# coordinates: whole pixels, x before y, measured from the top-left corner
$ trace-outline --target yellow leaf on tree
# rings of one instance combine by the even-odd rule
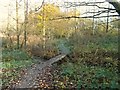
[[[38,19],[41,20],[42,20],[42,16],[40,15],[38,15]]]

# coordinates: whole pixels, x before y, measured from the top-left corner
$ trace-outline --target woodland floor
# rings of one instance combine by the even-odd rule
[[[105,87],[110,87],[110,86],[114,88],[119,87],[118,82],[119,84],[119,80],[117,75],[115,71],[116,70],[111,67],[103,67],[105,66],[100,67],[101,64],[98,64],[98,66],[94,63],[87,66],[86,64],[80,62],[84,62],[80,60],[79,59],[79,63],[78,61],[71,62],[66,59],[72,59],[72,55],[71,57],[69,57],[63,54],[61,54],[48,60],[47,61],[40,59],[39,58],[34,60],[34,64],[31,65],[26,68],[22,69],[21,72],[16,80],[16,81],[11,82],[8,87],[3,88],[3,90],[9,90],[9,88],[30,88],[28,89],[37,88],[43,88],[52,89],[69,88],[67,89],[76,88],[80,88],[84,89],[84,85],[92,85],[89,87],[93,88],[91,86],[98,88],[99,87],[104,87],[100,85],[105,85]],[[73,59],[75,60],[75,56]],[[64,64],[60,64],[64,62]],[[92,57],[93,59],[95,56]],[[87,57],[89,56],[84,56]],[[90,54],[86,54],[88,55]],[[91,53],[90,55],[91,56]],[[102,59],[103,61],[103,58]],[[58,63],[55,63],[56,62]],[[97,83],[99,84],[96,84]]]
[[[74,46],[75,48],[70,47],[72,50],[72,52],[66,56],[65,54],[61,54],[54,57],[50,59],[44,60],[37,58],[35,60],[25,53],[27,52],[25,52],[18,50],[9,51],[5,50],[3,52],[3,63],[4,61],[3,68],[3,78],[2,76],[3,82],[3,90],[5,90],[11,88],[39,88],[56,89],[65,88],[71,89],[72,88],[79,88],[85,90],[85,88],[103,88],[109,90],[112,88],[116,90],[116,88],[118,88],[117,90],[119,90],[120,86],[120,81],[118,73],[118,68],[119,64],[117,48],[117,39],[112,37],[110,38],[106,37],[106,39],[99,39],[95,42],[99,42],[97,43],[92,44],[94,43],[88,45],[86,41],[83,46],[82,44],[80,48],[78,45],[80,44],[75,44]],[[64,45],[60,44],[59,48],[62,53],[68,53],[69,51],[70,50],[66,49]],[[65,44],[67,48],[68,46],[67,45]],[[84,38],[83,41],[85,41]]]
[[[40,61],[40,59],[36,59],[34,60],[36,63],[23,70],[17,82],[16,84],[16,82],[11,84],[11,87],[14,88],[36,88],[40,87],[38,88],[44,88],[42,87],[47,88],[51,88],[51,86],[53,86],[51,82],[53,82],[53,78],[51,77],[53,77],[51,73],[51,71],[54,71],[55,67],[51,65],[53,64],[53,63],[60,60],[66,56],[67,55],[62,54],[60,55],[59,55],[50,59],[50,60],[45,61],[41,59]]]

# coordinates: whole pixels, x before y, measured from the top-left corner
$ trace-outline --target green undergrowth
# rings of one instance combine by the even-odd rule
[[[11,61],[15,61],[26,60],[30,59],[30,57],[27,53],[27,52],[20,50],[3,50],[2,53],[2,61],[4,62]]]
[[[103,34],[102,32],[101,34],[100,33],[93,35],[88,35],[90,34],[86,35],[86,34],[82,36],[81,37],[79,33],[77,39],[75,34],[75,36],[71,36],[68,43],[69,43],[69,47],[71,47],[72,52],[78,51],[85,52],[83,51],[89,52],[97,49],[101,49],[107,51],[118,52],[118,37],[117,33],[116,35],[113,35],[110,33]]]
[[[15,84],[15,80],[17,80],[20,75],[20,71],[29,66],[32,64],[33,64],[33,62],[31,58],[27,53],[28,52],[26,52],[22,50],[3,50],[2,55],[2,63],[0,67],[2,68],[2,73],[3,71],[2,76],[2,81],[3,87],[9,86],[11,82],[12,84],[14,82]]]
[[[70,44],[67,44],[71,51],[64,59],[58,62],[57,61],[57,66],[59,74],[56,75],[59,75],[55,78],[57,78],[57,82],[60,82],[56,84],[59,86],[57,87],[68,88],[72,88],[70,87],[77,88],[92,88],[113,89],[119,89],[120,87],[120,81],[118,73],[118,63],[120,63],[118,59],[118,38],[117,34],[114,35],[110,33],[105,33],[107,34],[100,33],[102,34],[90,35],[86,35],[86,34],[82,36],[78,35],[78,37],[76,36],[77,34],[74,35],[70,37],[68,43]],[[63,84],[60,84],[61,83]]]
[[[62,64],[58,67],[60,68],[59,72],[60,70],[59,74],[59,78],[62,78],[58,80],[61,82],[62,82],[64,87],[65,88],[69,86],[69,83],[73,83],[75,89],[76,88],[84,88],[82,87],[87,88],[120,88],[119,83],[120,80],[118,74],[118,70],[117,66],[116,68],[109,67],[108,69],[108,67],[92,66],[93,65],[89,66],[87,64],[80,62],[75,63],[69,62],[65,62],[67,63]],[[63,79],[63,78],[68,78],[64,80]],[[67,79],[67,83],[64,83],[66,81]]]

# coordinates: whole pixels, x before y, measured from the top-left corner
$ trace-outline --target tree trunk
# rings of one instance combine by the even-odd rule
[[[28,0],[24,0],[24,5],[25,13],[24,11],[25,17],[25,21],[24,34],[24,48],[26,48],[27,36],[27,29],[26,31],[27,27],[26,28],[28,20],[28,19],[27,15],[28,17]]]
[[[17,0],[16,1],[16,25],[17,37],[17,49],[19,49],[19,37],[18,24],[18,4]]]
[[[116,10],[116,11],[119,15],[120,17],[120,2],[119,2],[116,0],[105,0],[108,2],[113,5]]]

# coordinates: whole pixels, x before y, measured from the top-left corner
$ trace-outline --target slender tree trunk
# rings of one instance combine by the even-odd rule
[[[24,11],[25,16],[25,20],[24,31],[24,48],[26,49],[27,36],[27,28],[28,16],[27,18],[28,14],[28,0],[24,0],[24,5],[25,13]]]
[[[19,49],[19,36],[18,23],[18,1],[16,0],[16,25],[17,37],[17,49]]]
[[[93,23],[92,23],[93,35],[95,34],[95,20],[94,16],[95,12],[94,14],[95,10],[95,7],[93,5],[93,11],[94,9],[93,16]],[[94,5],[95,5],[95,4],[94,3]]]
[[[106,30],[106,34],[108,32],[109,28],[109,11],[108,9],[107,15],[107,19]],[[109,9],[109,4],[108,7]]]
[[[95,20],[93,16],[92,28],[93,30],[93,36],[95,33]]]

